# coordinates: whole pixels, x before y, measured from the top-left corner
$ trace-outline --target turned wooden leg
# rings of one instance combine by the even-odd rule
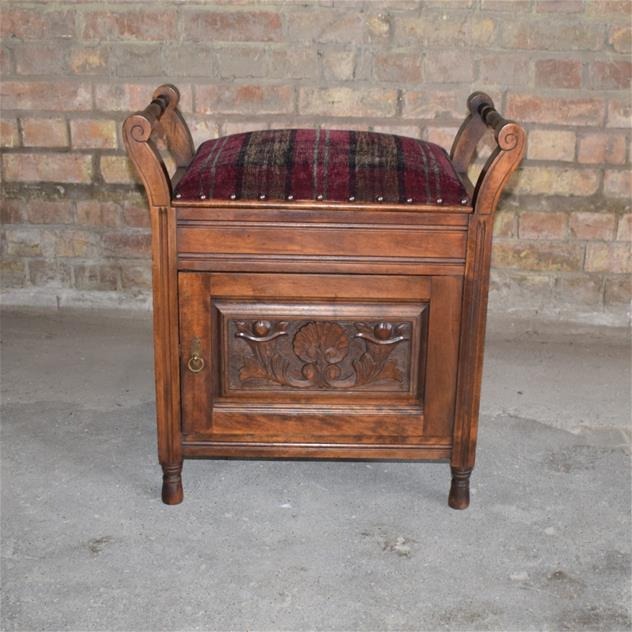
[[[460,469],[462,468],[451,467],[452,477],[448,503],[451,508],[456,509],[466,509],[469,505],[470,500],[469,493],[469,482],[472,469]]]
[[[162,464],[163,474],[162,501],[166,504],[173,505],[181,503],[183,499],[183,491],[181,475],[182,467],[182,462],[169,464]]]

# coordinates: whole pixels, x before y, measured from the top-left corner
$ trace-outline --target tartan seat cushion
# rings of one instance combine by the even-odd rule
[[[459,205],[469,204],[468,196],[444,149],[435,144],[407,137],[380,133],[333,130],[281,129],[234,134],[203,142],[175,188],[175,197],[180,200],[258,200],[281,201],[319,200],[333,202],[370,202]]]

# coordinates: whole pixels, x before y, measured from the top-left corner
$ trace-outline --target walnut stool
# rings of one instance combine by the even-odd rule
[[[205,142],[196,150],[178,107],[179,94],[175,86],[159,86],[146,110],[132,115],[124,123],[124,141],[149,197],[152,232],[155,363],[159,459],[164,472],[162,499],[172,505],[183,500],[181,476],[183,457],[285,457],[449,460],[452,471],[449,505],[460,510],[469,504],[469,479],[475,456],[494,210],[506,181],[523,158],[526,134],[518,124],[504,120],[486,94],[476,92],[468,99],[469,114],[457,135],[450,156],[437,145],[411,138],[368,132],[295,129],[261,131],[231,135]],[[488,127],[494,131],[497,145],[474,186],[466,175],[477,144]],[[162,135],[178,167],[170,180],[153,138]]]

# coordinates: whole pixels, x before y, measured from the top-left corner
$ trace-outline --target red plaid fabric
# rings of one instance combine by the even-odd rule
[[[330,130],[287,129],[248,132],[226,136],[203,143],[175,189],[175,198],[183,200],[217,199],[222,200],[311,200],[463,205],[469,203],[468,196],[445,151],[435,144],[411,138],[379,133]]]

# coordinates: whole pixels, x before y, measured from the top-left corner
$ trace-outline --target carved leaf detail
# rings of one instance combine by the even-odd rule
[[[370,323],[362,322],[343,324],[333,321],[310,321],[303,324],[298,323],[291,329],[288,321],[255,320],[251,321],[235,321],[235,337],[240,338],[249,346],[252,355],[243,355],[238,375],[242,383],[261,380],[295,388],[346,389],[363,386],[376,382],[390,381],[401,382],[404,378],[397,360],[391,358],[392,353],[401,342],[409,339],[408,332],[409,323],[394,324],[384,321]],[[282,338],[292,335],[291,331],[295,332],[289,346]],[[351,351],[352,356],[345,362]]]
[[[401,380],[402,376],[401,372],[397,365],[393,360],[389,360],[384,366],[378,377],[381,379],[389,379],[397,381]]]
[[[244,363],[239,372],[239,379],[243,382],[256,379],[270,379],[264,367],[260,364],[257,361],[254,357],[247,357],[244,359]]]

